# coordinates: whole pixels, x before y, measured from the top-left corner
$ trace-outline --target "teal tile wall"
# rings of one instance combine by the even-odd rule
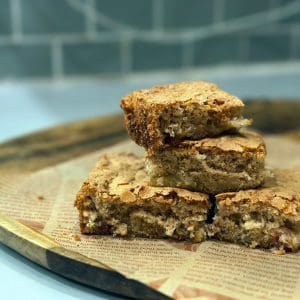
[[[179,43],[167,43],[159,42],[151,41],[153,42],[138,41],[134,41],[132,48],[132,67],[133,71],[165,70],[181,68],[183,64],[183,46]]]
[[[284,34],[278,34],[271,36],[260,35],[258,36],[253,36],[249,38],[249,61],[279,61],[284,59],[287,60],[290,54],[290,37]]]
[[[224,64],[233,63],[239,61],[241,57],[240,48],[240,35],[224,35],[222,36],[218,36],[202,39],[195,42],[194,49],[194,65],[198,66],[205,65]]]
[[[278,22],[282,24],[296,25],[296,24],[300,25],[300,11],[296,12],[290,16],[284,17]],[[294,3],[298,1],[299,3],[299,0],[279,0],[279,5],[281,5],[290,4],[294,2]]]
[[[10,5],[9,0],[1,0],[0,7],[0,35],[6,35],[11,33],[11,29],[10,14]]]
[[[80,74],[85,75],[92,74],[103,74],[118,73],[121,71],[120,48],[120,42],[82,42],[80,43],[76,43],[68,44],[63,46],[63,58],[65,74],[68,75],[76,75]]]
[[[164,70],[178,71],[185,69],[224,64],[235,64],[257,62],[288,61],[300,59],[300,0],[254,0],[250,1],[228,0],[99,0],[0,0],[0,80],[10,78],[18,79],[37,78],[65,78],[76,76],[125,76],[139,72],[150,72]]]
[[[266,0],[256,1],[250,1],[232,0],[228,0],[226,3],[225,19],[228,20],[235,18],[244,17],[253,14],[265,11],[268,11],[270,4],[271,1]]]
[[[50,49],[49,45],[5,45],[0,47],[0,78],[24,78],[28,77],[37,78],[41,77],[46,78],[51,76],[52,71],[50,53]]]
[[[23,32],[26,33],[44,34],[55,33],[64,33],[85,32],[85,16],[80,12],[70,8],[70,7],[66,1],[58,0],[23,0],[19,2],[21,3],[22,19],[21,17]]]
[[[153,0],[128,0],[124,1],[116,0],[96,0],[95,5],[96,11],[107,16],[112,20],[111,24],[114,30],[119,30],[126,29],[126,27],[136,27],[142,29],[148,29],[152,28],[152,20]],[[104,22],[101,24],[100,20],[98,20],[97,28],[100,30],[105,26],[103,25],[110,22]]]
[[[175,29],[190,28],[197,27],[209,24],[213,22],[213,10],[214,2],[210,0],[176,0],[178,1],[170,0],[163,1],[163,8],[164,14],[163,23],[166,29]]]

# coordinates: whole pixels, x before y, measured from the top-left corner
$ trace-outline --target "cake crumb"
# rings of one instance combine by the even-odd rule
[[[286,254],[285,248],[284,250],[282,247],[278,249],[274,248],[276,249],[272,249],[272,253],[278,255],[282,255]]]
[[[81,241],[81,237],[77,234],[76,234],[73,236],[75,241]]]

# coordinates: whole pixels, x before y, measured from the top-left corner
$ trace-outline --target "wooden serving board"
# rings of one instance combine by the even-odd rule
[[[25,136],[0,145],[0,177],[4,178],[1,185],[9,185],[10,178],[22,178],[47,167],[53,166],[90,153],[96,150],[109,148],[117,143],[128,139],[127,134],[123,126],[123,116],[117,115],[108,117],[82,121],[49,129]],[[0,212],[0,242],[13,249],[38,264],[63,276],[87,285],[107,291],[134,298],[153,299],[168,299],[170,298],[149,287],[135,280],[129,279],[104,264],[61,246],[51,238],[28,226]],[[277,162],[280,167],[283,163],[289,168],[295,166],[300,168],[300,103],[283,101],[257,101],[247,103],[245,114],[253,118],[257,129],[263,132],[266,136],[267,144],[271,145],[269,151],[271,157],[282,155],[283,159]],[[285,156],[286,148],[294,153],[293,157]],[[5,201],[3,194],[0,201]],[[8,199],[11,195],[7,195]]]

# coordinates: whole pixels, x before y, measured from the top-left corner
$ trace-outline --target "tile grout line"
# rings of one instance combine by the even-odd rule
[[[191,39],[187,39],[183,41],[182,46],[183,55],[182,60],[182,68],[185,69],[192,67],[194,58],[194,43],[195,41]]]
[[[163,31],[164,24],[163,19],[164,21],[164,0],[153,0],[152,3],[153,3],[152,12],[152,22],[153,28],[154,30],[159,32]]]
[[[249,57],[249,47],[250,43],[249,40],[249,36],[243,35],[241,35],[239,39],[239,58],[240,62],[247,61],[248,61]]]
[[[51,52],[52,72],[52,76],[54,80],[57,80],[62,78],[63,76],[63,57],[62,44],[61,40],[57,39],[52,39],[51,42]]]
[[[96,24],[95,19],[96,21],[95,11],[96,7],[95,6],[95,0],[88,0],[86,1],[85,20],[86,30],[87,36],[93,39],[96,37],[97,33]]]
[[[173,81],[180,81],[183,75],[186,80],[191,79],[191,80],[200,75],[210,76],[218,74],[218,78],[228,78],[228,76],[236,76],[237,72],[245,72],[245,68],[250,76],[266,76],[273,75],[277,76],[293,75],[300,76],[300,64],[299,60],[294,60],[290,61],[284,60],[286,61],[275,61],[269,62],[265,61],[261,62],[241,62],[241,64],[231,64],[224,66],[196,66],[196,68],[190,68],[184,71],[180,69],[170,70],[158,70],[149,72],[145,74],[143,71],[138,71],[130,73],[126,79],[129,82],[139,82],[145,80],[152,80],[154,77],[163,80],[168,76]],[[63,78],[66,84],[92,81],[97,82],[101,81],[106,82],[108,78],[120,80],[125,78],[120,74],[109,77],[105,74],[88,74],[80,75],[64,75]],[[21,83],[19,84],[27,83],[42,84],[46,83],[50,80],[55,81],[50,77],[31,77],[30,76],[20,79],[12,79],[8,80],[4,79],[0,79],[0,83]]]
[[[14,42],[19,42],[23,39],[22,22],[22,18],[21,5],[20,0],[10,0],[10,12],[12,31],[12,38]]]
[[[225,1],[223,0],[214,0],[213,5],[213,23],[218,23],[223,21],[225,13]]]
[[[66,34],[60,34],[38,35],[34,35],[28,34],[26,35],[26,39],[22,39],[22,43],[26,45],[31,44],[49,44],[49,40],[50,41],[54,39],[58,39],[64,42],[65,43],[78,43],[87,41],[87,38],[85,34],[71,34],[69,35],[65,33]],[[109,42],[118,40],[118,36],[111,35],[110,33],[99,33],[101,34],[96,34],[93,40],[99,42]],[[1,37],[0,35],[0,45],[5,44],[12,44],[16,41],[11,37]]]
[[[130,73],[132,68],[132,40],[130,36],[125,36],[121,41],[120,48],[121,66],[121,75],[126,75]]]
[[[43,35],[37,34],[26,34],[26,39],[24,39],[22,34],[22,43],[27,45],[28,44],[48,44],[50,40],[55,39],[59,39],[64,41],[64,43],[77,43],[86,41],[86,35],[82,34],[74,33],[76,34],[69,34],[66,33],[62,34],[47,34]],[[277,35],[280,33],[285,34],[289,34],[291,30],[290,28],[271,28],[269,29],[261,30],[260,32],[248,33],[252,36],[271,35]],[[116,41],[119,37],[111,35],[111,33],[99,33],[97,32],[94,38],[95,41],[102,42]],[[15,39],[11,36],[0,36],[0,45],[13,44],[15,43]],[[300,26],[295,25],[292,32],[298,32],[300,35]],[[190,36],[188,37],[192,39],[194,37]]]
[[[300,34],[299,30],[295,30],[291,29],[290,38],[290,60],[294,60],[297,59],[297,54],[300,50],[300,41],[299,43]]]
[[[280,6],[280,0],[269,0],[269,8],[275,8]]]
[[[26,44],[48,44],[50,39],[59,39],[64,41],[64,43],[76,43],[83,42],[87,40],[86,34],[76,33],[71,34],[65,33],[61,34],[26,34],[26,39],[23,38],[24,36],[22,35],[22,43]],[[278,35],[278,33],[285,34],[290,34],[290,28],[270,28],[262,30],[258,32],[251,32],[248,34],[252,36],[271,35]],[[100,33],[96,32],[95,35],[94,40],[100,42],[105,42],[116,41],[119,36],[113,35],[110,33]],[[16,40],[11,36],[0,36],[0,45],[7,44],[13,44]],[[294,25],[294,31],[300,33],[300,25]],[[164,41],[162,35],[158,41]],[[190,35],[186,35],[191,39],[194,37]],[[185,40],[184,36],[181,40]]]
[[[280,2],[280,0],[269,0],[269,6],[268,4],[269,9],[277,9],[275,8],[281,7]],[[279,24],[278,20],[274,20],[276,21],[273,21],[272,25],[274,25]],[[280,16],[280,12],[279,10],[279,14]]]

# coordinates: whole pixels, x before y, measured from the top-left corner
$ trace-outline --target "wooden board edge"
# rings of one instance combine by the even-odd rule
[[[56,164],[67,160],[71,158],[75,158],[122,141],[128,138],[127,132],[124,126],[123,116],[119,114],[90,119],[69,123],[38,131],[10,140],[4,143],[0,143],[0,172],[21,173],[25,171],[36,171],[46,167],[52,166]]]
[[[60,275],[83,284],[112,293],[136,299],[148,299],[167,300],[172,299],[167,296],[136,280],[130,279],[101,263],[78,253],[62,247],[56,242],[47,236],[24,225],[0,212],[0,242],[32,261]]]

